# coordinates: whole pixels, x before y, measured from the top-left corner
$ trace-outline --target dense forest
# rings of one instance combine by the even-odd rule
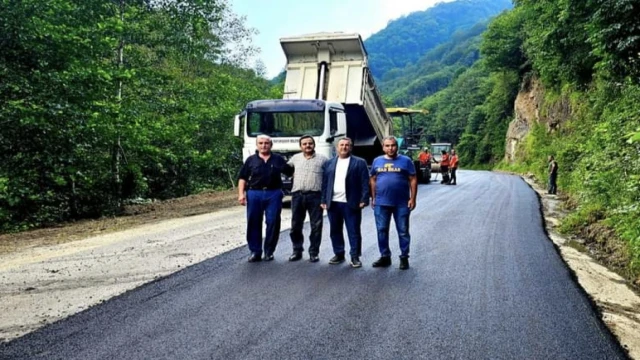
[[[448,41],[452,35],[458,31],[473,27],[477,23],[491,17],[512,6],[511,0],[459,0],[452,3],[439,3],[426,11],[418,11],[389,22],[386,28],[371,36],[364,41],[369,55],[371,69],[376,79],[387,81],[387,72],[392,72],[390,76],[394,78],[393,72],[417,61],[424,54],[438,45]]]
[[[77,218],[117,213],[125,201],[137,198],[168,198],[182,196],[203,190],[229,187],[241,160],[235,150],[238,146],[231,130],[234,115],[248,100],[272,96],[270,84],[242,61],[256,52],[250,42],[252,33],[230,9],[226,0],[195,1],[99,0],[26,0],[0,2],[0,158],[0,231],[16,231]]]

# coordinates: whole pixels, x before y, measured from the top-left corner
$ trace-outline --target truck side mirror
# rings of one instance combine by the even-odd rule
[[[238,115],[236,115],[234,119],[234,136],[239,137],[240,137],[240,116]]]

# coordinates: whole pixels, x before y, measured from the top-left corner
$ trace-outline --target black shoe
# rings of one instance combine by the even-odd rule
[[[309,260],[309,262],[314,263],[319,261],[319,257],[316,255],[310,255]]]
[[[400,257],[400,262],[399,269],[404,270],[409,269],[409,262],[408,257]]]
[[[336,255],[329,260],[329,264],[336,265],[334,264],[339,264],[345,261],[345,257],[343,253],[342,255]]]
[[[272,254],[267,254],[269,255],[265,255],[264,260],[266,261],[270,261],[274,260],[274,255]]]
[[[261,255],[255,254],[251,254],[249,258],[248,257],[248,262],[260,262],[262,260]]]
[[[351,260],[351,266],[354,268],[358,268],[362,267],[362,264],[358,257],[352,257]]]
[[[382,256],[371,265],[374,267],[388,267],[392,264],[391,259],[389,256]]]
[[[302,259],[302,253],[300,252],[295,252],[289,257],[289,261],[297,261],[301,259]]]

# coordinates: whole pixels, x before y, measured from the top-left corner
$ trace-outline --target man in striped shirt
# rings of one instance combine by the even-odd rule
[[[288,163],[294,170],[292,193],[292,220],[290,234],[293,248],[293,252],[289,259],[291,261],[297,261],[302,258],[304,237],[302,229],[307,212],[309,214],[311,230],[309,239],[310,243],[308,250],[310,262],[319,262],[318,258],[322,234],[323,212],[321,206],[321,195],[323,172],[323,165],[328,159],[324,156],[315,152],[315,142],[312,136],[306,135],[299,138],[299,144],[302,151],[292,156]]]

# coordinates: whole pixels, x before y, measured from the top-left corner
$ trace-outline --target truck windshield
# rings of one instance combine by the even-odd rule
[[[263,134],[273,137],[299,137],[303,135],[320,136],[324,131],[324,112],[288,112],[284,113],[272,112],[250,112],[248,115],[247,130],[248,136],[253,137]]]

